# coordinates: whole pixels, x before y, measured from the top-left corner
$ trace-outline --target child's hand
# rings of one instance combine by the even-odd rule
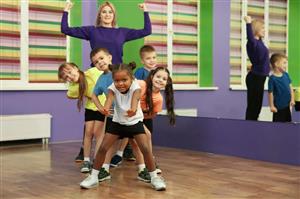
[[[246,16],[245,15],[244,20],[246,23],[251,23],[252,21],[251,17],[250,16]]]
[[[277,108],[275,106],[271,106],[270,109],[271,112],[276,113],[277,112]]]
[[[144,3],[140,3],[142,4],[138,4],[138,6],[142,11],[147,12],[146,4]]]
[[[290,106],[295,106],[295,101],[293,100],[290,101]]]
[[[130,108],[127,112],[127,116],[130,117],[134,116],[136,113],[137,112],[131,109]]]
[[[73,3],[70,1],[66,1],[66,5],[65,6],[64,11],[69,12],[73,6]]]
[[[104,108],[102,109],[100,109],[99,112],[104,115],[107,116],[111,115],[110,114],[110,111]]]

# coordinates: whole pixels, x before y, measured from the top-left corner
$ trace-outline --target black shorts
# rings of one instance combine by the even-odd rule
[[[106,126],[106,133],[114,134],[119,136],[119,138],[126,138],[124,137],[132,138],[136,135],[141,134],[145,134],[145,132],[144,127],[142,122],[138,122],[137,124],[129,126],[125,125],[122,125],[118,123],[112,121],[107,125]]]
[[[300,101],[296,101],[295,106],[295,111],[300,111]]]
[[[153,133],[153,119],[144,119],[143,122],[146,127],[147,127],[151,134]]]
[[[88,121],[92,121],[96,120],[99,121],[103,121],[105,120],[105,116],[98,111],[88,110],[90,109],[85,109],[85,119],[86,123]]]
[[[289,106],[283,109],[277,110],[277,112],[275,113],[273,113],[273,122],[291,122],[291,115],[290,108]]]

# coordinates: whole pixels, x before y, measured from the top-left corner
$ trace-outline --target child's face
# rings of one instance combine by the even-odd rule
[[[154,74],[152,80],[153,87],[160,90],[165,88],[167,84],[168,77],[168,73],[167,72],[163,70],[160,70]]]
[[[108,25],[112,25],[112,22],[114,18],[114,14],[112,9],[108,6],[105,6],[101,11],[100,16],[102,25],[103,24]]]
[[[61,78],[65,81],[74,83],[77,82],[78,82],[79,78],[79,72],[78,68],[68,65],[67,64],[65,68],[64,66],[63,73],[63,77]]]
[[[151,70],[155,68],[157,64],[157,56],[155,51],[151,52],[145,52],[142,54],[142,58],[141,61],[144,66],[148,69]]]
[[[282,58],[278,60],[275,64],[276,68],[282,72],[286,71],[288,63],[287,59],[286,58]]]
[[[119,71],[115,72],[113,78],[115,86],[118,90],[122,93],[126,92],[130,87],[132,83],[132,79],[130,75],[129,76],[128,71],[124,70]]]
[[[105,72],[109,70],[108,67],[109,64],[111,64],[112,58],[112,56],[108,54],[103,51],[99,51],[98,53],[93,56],[91,61],[92,61],[93,64],[98,70],[103,71]]]

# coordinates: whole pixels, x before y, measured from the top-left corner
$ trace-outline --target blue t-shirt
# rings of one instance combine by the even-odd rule
[[[149,74],[149,71],[143,67],[142,67],[138,69],[137,69],[134,74],[134,76],[137,78],[135,79],[142,80],[146,80]]]
[[[280,110],[289,106],[291,98],[290,88],[291,80],[288,74],[285,71],[281,77],[279,77],[272,75],[270,76],[268,84],[268,91],[273,93],[274,99],[274,104],[276,108]]]
[[[94,88],[94,91],[93,91],[96,96],[103,94],[104,93],[107,97],[108,91],[108,87],[113,83],[112,74],[111,72],[105,74],[104,73],[99,77]]]

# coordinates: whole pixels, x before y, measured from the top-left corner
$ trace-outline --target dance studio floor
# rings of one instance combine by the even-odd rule
[[[22,145],[14,146],[4,146],[0,147],[1,180],[0,187],[0,198],[7,199],[107,199],[202,199],[300,199],[300,167],[251,160],[233,157],[171,148],[155,147],[154,151],[167,184],[167,190],[163,192],[158,192],[152,189],[150,185],[136,179],[137,172],[134,162],[125,161],[117,168],[111,169],[112,180],[100,183],[97,188],[86,190],[79,187],[80,181],[84,179],[85,175],[79,172],[80,164],[75,164],[74,159],[79,149],[80,142],[68,143],[50,144],[46,147],[39,144]]]

